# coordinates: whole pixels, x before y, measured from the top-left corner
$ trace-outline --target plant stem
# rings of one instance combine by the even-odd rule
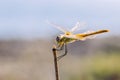
[[[54,60],[54,64],[55,72],[56,80],[59,80],[58,67],[57,58],[57,54],[56,56],[57,52],[57,51],[55,47],[51,50],[53,51]]]

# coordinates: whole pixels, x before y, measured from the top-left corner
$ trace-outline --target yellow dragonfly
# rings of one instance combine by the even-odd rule
[[[63,47],[65,49],[65,53],[59,56],[58,59],[59,60],[60,59],[67,54],[67,44],[72,43],[76,41],[90,39],[95,37],[95,35],[107,32],[109,32],[109,30],[101,30],[89,32],[84,33],[74,34],[74,32],[78,30],[81,26],[80,22],[77,22],[76,24],[72,29],[68,30],[64,29],[63,27],[53,23],[50,23],[52,26],[58,29],[64,33],[65,34],[59,34],[61,35],[57,36],[56,40],[57,44],[56,50],[59,51],[63,50]]]

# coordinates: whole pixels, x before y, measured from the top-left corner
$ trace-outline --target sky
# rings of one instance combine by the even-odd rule
[[[107,36],[116,34],[119,35],[120,33],[119,28],[120,30],[120,0],[0,0],[0,39],[7,38],[44,38],[49,37],[49,38],[61,32],[53,27],[51,26],[53,25],[48,24],[47,21],[48,20],[57,24],[65,27],[66,28],[72,28],[78,21],[83,22],[87,24],[84,29],[80,32],[90,30],[109,29],[110,31],[110,33],[105,35],[107,35]]]

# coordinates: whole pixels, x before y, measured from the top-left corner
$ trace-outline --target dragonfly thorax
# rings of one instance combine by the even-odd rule
[[[73,33],[69,32],[66,32],[65,35],[71,35]]]

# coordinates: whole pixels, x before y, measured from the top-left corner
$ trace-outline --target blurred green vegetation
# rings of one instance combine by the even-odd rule
[[[91,57],[88,56],[78,60],[80,60],[78,63],[78,65],[75,65],[71,63],[71,64],[67,66],[64,67],[70,67],[70,65],[74,65],[75,66],[79,66],[77,69],[79,70],[75,72],[77,73],[72,73],[71,74],[72,70],[67,72],[66,71],[66,76],[68,76],[67,79],[62,79],[65,80],[120,80],[120,63],[119,65],[120,61],[120,54],[118,53],[113,53],[109,55],[104,53],[101,53],[101,55],[99,54],[100,55],[95,55]],[[76,69],[72,69],[74,70]],[[63,72],[65,72],[64,70]],[[81,63],[83,64],[80,64]]]

